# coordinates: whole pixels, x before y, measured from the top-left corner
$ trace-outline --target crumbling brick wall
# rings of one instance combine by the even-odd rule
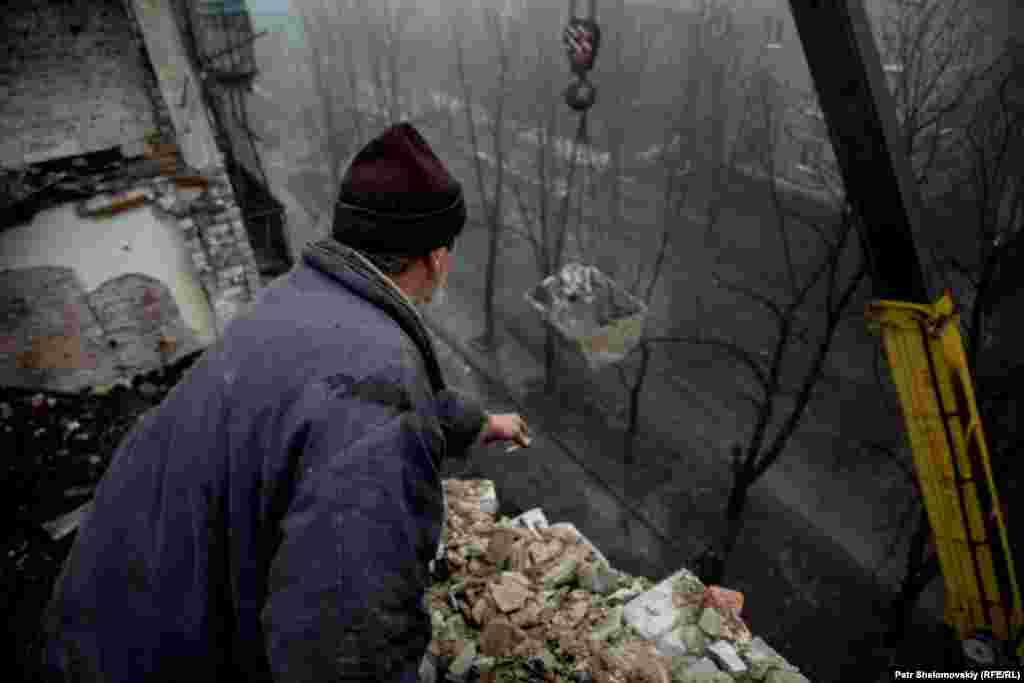
[[[203,116],[204,110],[195,106],[199,93],[191,92],[192,103],[184,107],[160,76],[168,68],[165,44],[151,55],[132,0],[13,0],[0,15],[0,64],[0,171],[60,163],[62,172],[71,171],[72,181],[97,193],[89,205],[117,204],[120,196],[142,193],[147,204],[170,210],[181,228],[197,276],[214,313],[217,333],[253,299],[262,282],[236,198],[222,163],[200,169],[188,167],[175,147],[178,134],[195,134],[196,127],[171,112],[172,107],[189,111],[190,116]],[[127,166],[140,167],[143,156],[160,160],[159,171],[85,177],[73,161],[76,157],[119,148]],[[175,190],[174,175],[202,178],[204,193],[199,201],[182,201]],[[8,329],[0,355],[10,350],[7,360],[31,351],[31,340],[14,341]],[[42,174],[36,174],[36,186],[20,188],[36,194],[47,181]],[[152,11],[169,11],[169,0],[145,5]],[[61,248],[55,243],[52,266],[61,267]],[[36,378],[43,386],[55,381],[48,375]],[[22,192],[1,202],[18,201]]]

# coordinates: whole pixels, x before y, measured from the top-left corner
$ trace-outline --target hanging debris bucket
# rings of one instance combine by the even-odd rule
[[[559,273],[549,276],[525,294],[526,300],[584,359],[591,370],[596,370],[623,360],[640,341],[647,312],[647,306],[595,267],[571,263],[564,266]]]

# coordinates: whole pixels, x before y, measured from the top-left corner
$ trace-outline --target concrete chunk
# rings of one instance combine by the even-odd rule
[[[481,511],[490,514],[497,514],[499,508],[499,504],[494,483],[492,480],[482,480],[480,485],[481,493],[479,506]]]
[[[705,608],[701,614],[698,624],[702,631],[714,638],[721,636],[722,622],[722,617],[714,608]]]
[[[660,637],[655,644],[656,649],[660,655],[674,658],[687,655],[689,649],[680,636],[680,628],[668,631]]]
[[[650,590],[636,597],[625,606],[624,615],[628,624],[638,631],[643,638],[654,641],[667,632],[676,624],[677,615],[672,602],[672,587],[670,582],[664,581]]]
[[[527,528],[532,530],[537,529],[544,529],[549,527],[548,521],[541,508],[532,508],[513,518],[512,522],[519,527]]]
[[[730,673],[735,674],[741,673],[747,671],[747,666],[739,656],[736,651],[733,645],[723,639],[710,644],[707,648],[709,655],[717,662],[721,669]]]
[[[602,562],[610,567],[611,564],[601,551],[572,524],[567,522],[561,522],[548,527],[556,530],[563,530],[569,532],[573,537],[578,538],[580,543],[585,547],[591,551],[598,562]]]
[[[720,670],[713,660],[707,657],[703,657],[695,664],[688,669],[687,672],[698,673],[716,673]]]

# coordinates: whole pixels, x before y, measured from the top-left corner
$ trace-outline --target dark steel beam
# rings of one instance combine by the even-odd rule
[[[826,121],[846,190],[846,198],[859,217],[861,240],[873,279],[875,298],[930,303],[928,288],[914,240],[919,228],[921,200],[898,123],[895,102],[886,85],[879,54],[862,0],[790,0],[792,12]]]

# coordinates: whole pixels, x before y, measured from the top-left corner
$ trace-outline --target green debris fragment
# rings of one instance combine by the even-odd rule
[[[755,681],[766,681],[771,673],[775,671],[798,673],[796,668],[766,644],[760,638],[756,638],[752,641],[738,646],[737,650],[747,664],[750,678]],[[806,679],[798,678],[794,680],[802,682]]]
[[[766,679],[766,683],[809,683],[808,679],[801,674],[795,671],[783,669],[773,669],[768,675]]]
[[[640,579],[627,578],[619,581],[619,588],[604,598],[605,604],[623,603],[627,602],[637,595],[646,592],[647,588],[644,587],[644,582]]]
[[[674,581],[674,591],[685,594],[703,594],[705,587],[703,583],[693,574],[684,570]]]
[[[445,616],[443,612],[435,609],[431,613],[431,620],[432,632],[437,639],[443,632],[445,624]]]
[[[477,651],[476,643],[472,641],[467,641],[460,654],[452,663],[449,668],[449,672],[455,677],[460,679],[466,676],[476,657]]]
[[[442,629],[441,636],[441,640],[458,640],[474,638],[476,633],[467,626],[461,613],[454,613],[448,617]]]
[[[539,655],[548,670],[555,670],[559,665],[559,661],[551,651],[546,646]]]
[[[481,557],[485,555],[485,552],[483,548],[479,543],[471,542],[465,548],[465,555],[467,559],[471,559]]]
[[[707,642],[705,635],[697,625],[691,624],[687,624],[679,627],[678,632],[679,639],[686,645],[688,652],[699,653],[705,649]]]
[[[673,674],[673,683],[735,683],[735,679],[727,673],[722,671],[713,672],[701,671],[696,672],[683,672],[677,677]]]
[[[610,639],[622,630],[622,624],[624,609],[622,606],[616,606],[610,610],[607,618],[599,625],[594,628],[589,637],[592,641],[604,641]]]
[[[544,585],[550,587],[557,587],[572,582],[576,576],[576,570],[578,562],[575,557],[566,557],[559,564],[548,572],[544,578]]]
[[[476,658],[475,663],[478,669],[482,673],[494,670],[496,666],[496,658],[494,657],[480,655]]]
[[[722,617],[714,608],[705,608],[701,614],[698,625],[703,632],[714,638],[720,637],[722,625]]]
[[[701,608],[696,605],[683,605],[685,606],[675,608],[676,617],[675,626],[679,626],[689,624],[696,624],[701,613]]]

